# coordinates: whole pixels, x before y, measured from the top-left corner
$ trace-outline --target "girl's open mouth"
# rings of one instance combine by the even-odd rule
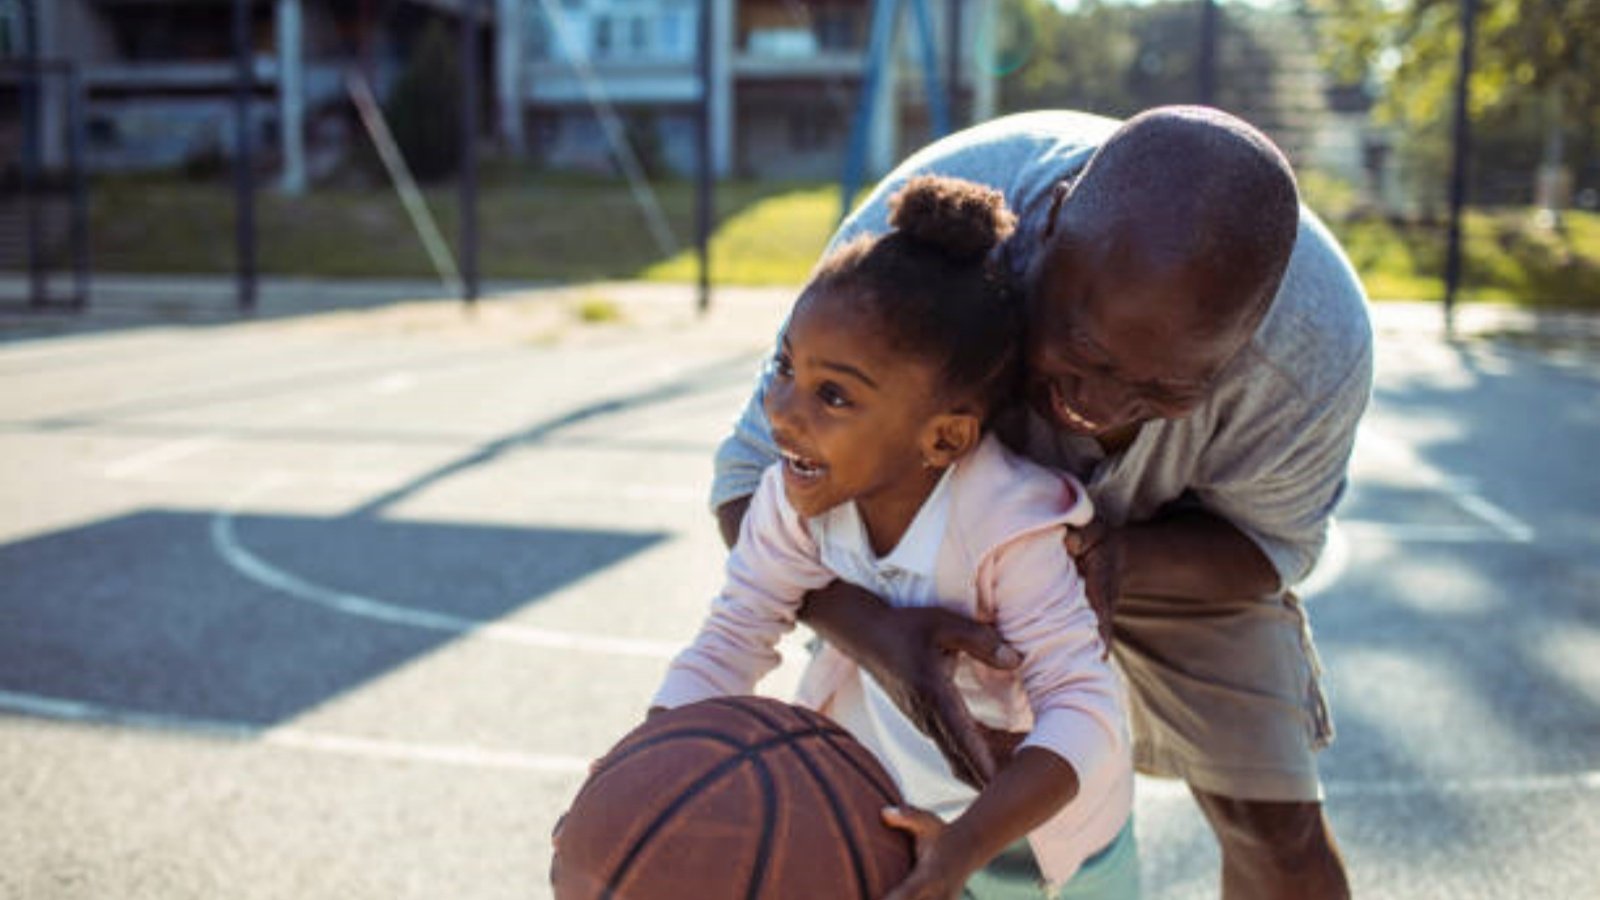
[[[786,473],[802,482],[810,482],[821,478],[827,470],[827,466],[819,461],[811,459],[787,450],[781,450],[781,454],[785,465]]]

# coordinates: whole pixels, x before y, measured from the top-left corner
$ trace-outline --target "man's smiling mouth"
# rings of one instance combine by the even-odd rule
[[[1081,430],[1092,432],[1101,430],[1101,425],[1093,420],[1083,415],[1067,403],[1057,382],[1053,379],[1048,382],[1048,394],[1051,406],[1054,411],[1059,417],[1070,425]]]

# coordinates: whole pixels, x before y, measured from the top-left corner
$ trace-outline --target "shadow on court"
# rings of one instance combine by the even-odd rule
[[[247,515],[227,521],[228,539],[252,559],[295,580],[302,590],[289,592],[251,578],[214,546],[220,519],[208,512],[149,510],[0,547],[0,570],[8,573],[0,590],[0,689],[106,706],[144,714],[264,726],[280,723],[382,675],[460,636],[450,623],[493,622],[588,574],[617,563],[659,542],[664,534],[382,521],[366,517],[316,518]],[[434,629],[345,612],[318,602],[317,597],[371,603],[401,617],[411,614],[442,624]]]

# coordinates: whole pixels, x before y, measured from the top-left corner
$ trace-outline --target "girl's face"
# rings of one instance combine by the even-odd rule
[[[875,315],[837,294],[808,293],[799,300],[782,337],[764,403],[775,441],[783,456],[785,492],[791,504],[803,516],[812,517],[846,501],[856,500],[870,529],[874,510],[897,509],[914,513],[938,478],[938,469],[952,460],[940,423],[951,415],[936,412],[937,376],[933,368],[894,350],[883,337]]]

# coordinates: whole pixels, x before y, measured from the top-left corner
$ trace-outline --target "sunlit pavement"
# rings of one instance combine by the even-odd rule
[[[0,612],[0,897],[543,897],[550,827],[590,760],[637,720],[670,651],[692,633],[717,582],[721,552],[703,503],[713,448],[741,406],[787,299],[785,291],[723,292],[705,319],[684,289],[627,286],[492,298],[470,319],[448,304],[294,303],[300,287],[276,287],[261,322],[229,318],[216,290],[180,309],[112,304],[93,328],[24,316],[8,333],[62,332],[56,337],[1,343]],[[1462,341],[1442,341],[1433,307],[1379,307],[1379,384],[1336,537],[1307,591],[1340,734],[1324,758],[1330,811],[1363,898],[1588,897],[1600,868],[1600,514],[1600,341],[1591,319],[1462,314]],[[1214,897],[1215,852],[1181,785],[1141,780],[1137,818],[1149,897]],[[599,300],[621,323],[580,325],[570,310]],[[790,665],[766,686],[781,694],[795,675]],[[359,306],[342,312],[297,316],[306,307]]]

